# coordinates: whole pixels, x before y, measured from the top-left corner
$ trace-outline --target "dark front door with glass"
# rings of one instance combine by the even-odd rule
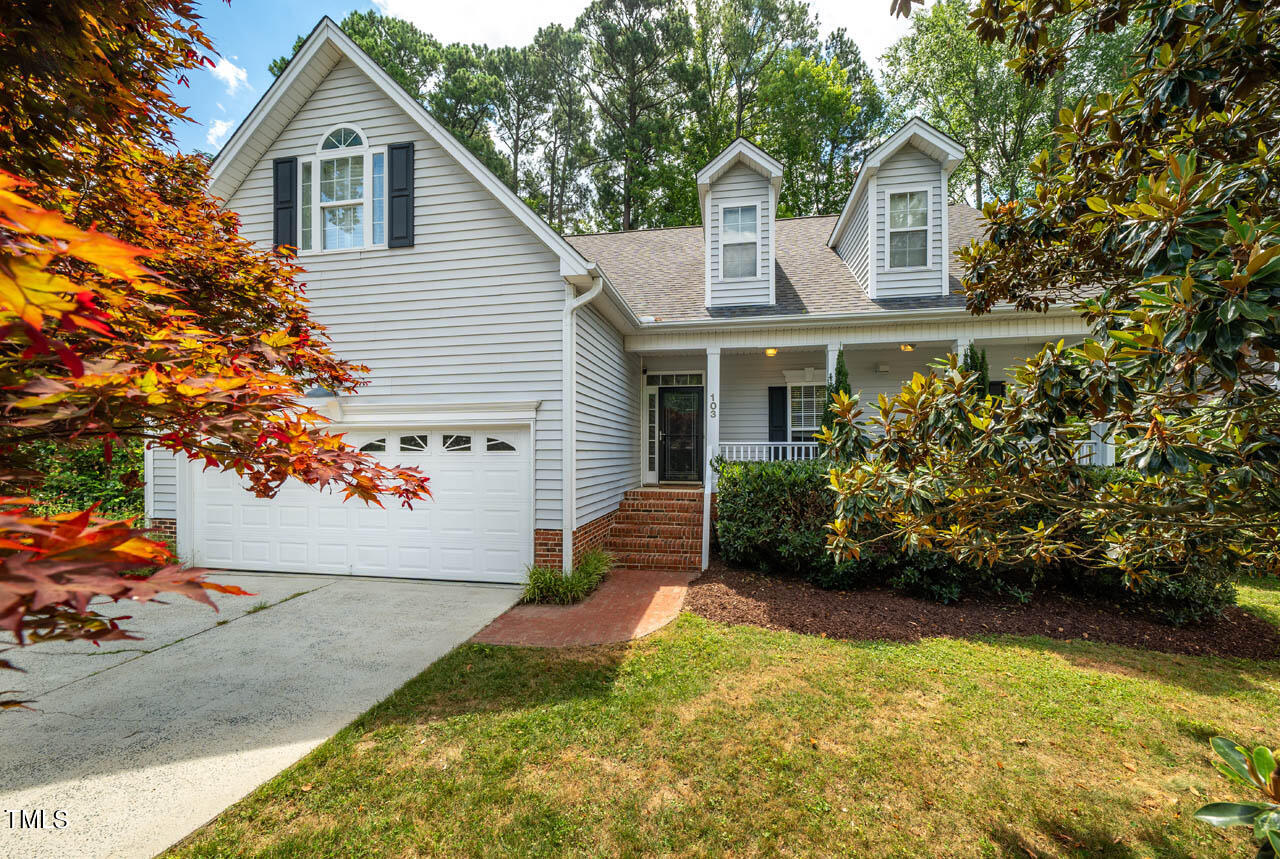
[[[664,387],[659,389],[659,464],[659,481],[698,481],[702,480],[703,450],[703,389],[699,387]]]

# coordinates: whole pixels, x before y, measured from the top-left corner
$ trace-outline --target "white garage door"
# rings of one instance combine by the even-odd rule
[[[347,440],[390,464],[418,466],[429,478],[433,498],[416,503],[412,511],[387,498],[383,509],[298,483],[284,486],[274,499],[262,499],[245,490],[234,473],[194,470],[194,552],[196,565],[242,570],[327,573],[500,582],[522,582],[532,554],[532,459],[528,428],[461,428],[441,430],[409,427],[348,432]]]

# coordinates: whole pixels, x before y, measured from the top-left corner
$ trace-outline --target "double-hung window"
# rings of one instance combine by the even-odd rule
[[[791,442],[811,442],[815,433],[820,429],[826,401],[826,385],[803,384],[790,386],[789,430]]]
[[[342,125],[323,136],[314,158],[300,159],[300,252],[386,246],[386,149],[370,147],[367,139],[359,129]]]
[[[757,277],[758,252],[757,209],[755,205],[724,207],[722,215],[721,256],[722,278],[727,279],[743,279]]]
[[[889,193],[889,269],[924,267],[928,265],[928,237],[929,231],[928,190]]]

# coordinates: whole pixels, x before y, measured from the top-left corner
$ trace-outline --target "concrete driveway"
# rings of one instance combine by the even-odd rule
[[[15,710],[0,713],[0,857],[147,857],[165,849],[292,763],[507,609],[520,595],[516,587],[340,577],[222,573],[213,578],[258,594],[253,597],[215,596],[220,612],[179,597],[164,605],[106,605],[105,613],[134,616],[122,625],[144,636],[144,641],[91,645],[55,642],[5,654],[29,674],[5,673],[0,682],[36,700],[37,711]],[[43,830],[22,826],[40,820],[30,813],[43,811]]]

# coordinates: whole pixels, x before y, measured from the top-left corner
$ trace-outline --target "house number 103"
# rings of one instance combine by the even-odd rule
[[[717,403],[715,394],[710,394],[708,404],[709,417],[713,418],[717,418]]]

